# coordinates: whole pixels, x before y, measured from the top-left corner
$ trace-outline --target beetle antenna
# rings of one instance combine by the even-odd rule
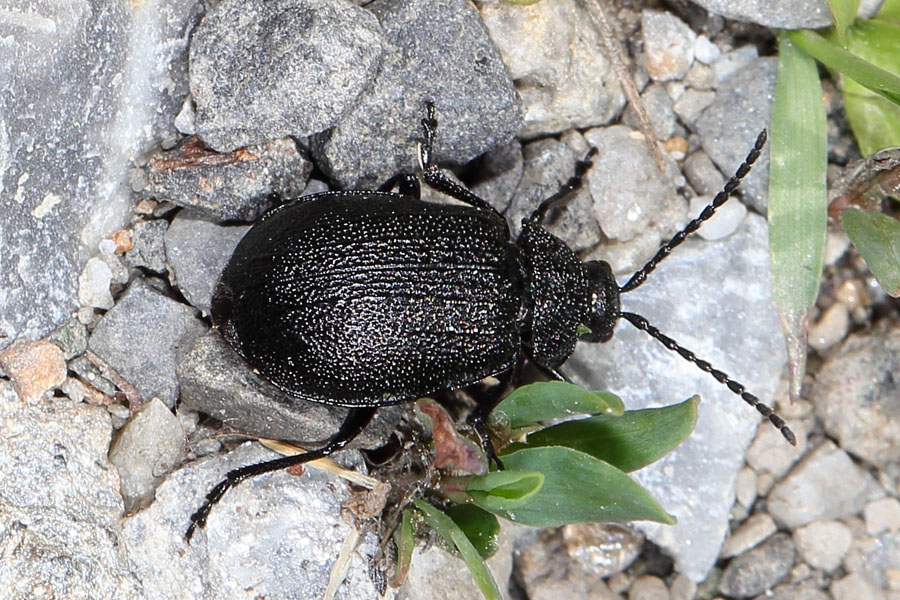
[[[627,320],[637,328],[643,330],[659,341],[667,348],[676,352],[683,358],[708,373],[751,406],[772,423],[782,434],[787,441],[796,447],[797,443],[796,436],[783,419],[768,406],[764,404],[754,395],[746,391],[744,386],[731,378],[724,372],[714,368],[710,363],[699,358],[692,352],[664,334],[657,328],[652,325],[643,317],[635,313],[621,312],[620,316]]]
[[[658,250],[657,254],[644,265],[640,270],[633,274],[627,283],[619,288],[620,293],[632,291],[644,283],[647,277],[657,266],[664,259],[692,233],[713,216],[716,210],[728,200],[742,180],[749,172],[752,166],[759,157],[767,139],[767,132],[764,128],[760,133],[753,148],[735,173],[707,207],[702,211],[698,217],[692,220],[670,240]]]

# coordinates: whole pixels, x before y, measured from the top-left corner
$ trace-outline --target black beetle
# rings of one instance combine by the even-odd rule
[[[489,458],[501,466],[486,430],[485,421],[509,385],[521,354],[556,378],[563,378],[558,369],[574,351],[576,341],[607,342],[621,316],[720,381],[771,421],[792,444],[797,442],[783,420],[737,382],[664,335],[639,315],[620,311],[620,294],[636,289],[666,256],[728,199],[758,156],[766,138],[764,130],[743,164],[702,214],[671,239],[623,286],[618,286],[607,262],[580,260],[571,249],[541,226],[547,210],[579,187],[596,148],[577,164],[574,176],[523,221],[521,235],[513,244],[505,218],[486,202],[446,177],[432,160],[436,123],[433,104],[429,102],[423,124],[426,143],[419,149],[425,183],[463,203],[455,206],[420,201],[418,180],[409,174],[399,180],[400,193],[392,193],[389,182],[378,191],[337,191],[305,196],[272,209],[259,220],[239,243],[215,288],[211,318],[233,348],[263,377],[293,397],[351,408],[341,428],[321,449],[234,469],[208,493],[205,503],[192,515],[186,537],[204,525],[211,508],[230,487],[249,477],[318,459],[343,448],[368,424],[377,408],[472,384],[492,375],[500,380],[469,416]]]

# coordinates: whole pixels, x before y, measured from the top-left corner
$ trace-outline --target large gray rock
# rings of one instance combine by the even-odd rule
[[[629,324],[620,323],[611,342],[596,345],[580,344],[563,370],[593,389],[606,389],[620,395],[628,409],[673,404],[698,393],[702,398],[695,432],[672,453],[634,475],[679,522],[673,526],[643,523],[639,527],[676,559],[676,569],[696,581],[702,581],[716,561],[728,527],[736,477],[743,464],[743,457],[760,420],[756,412],[714,379]],[[781,331],[769,288],[768,251],[765,220],[750,214],[736,234],[715,242],[688,241],[660,265],[641,288],[622,297],[622,309],[643,315],[655,326],[744,385],[770,407],[774,405],[776,385],[786,360]]]
[[[40,598],[142,598],[143,592],[140,581],[131,573],[118,537],[123,509],[117,472],[107,460],[111,431],[109,414],[103,408],[56,398],[47,399],[36,405],[27,405],[19,400],[8,382],[0,380],[0,454],[3,464],[0,474],[0,588],[2,597],[13,599]]]
[[[286,136],[304,137],[331,127],[353,104],[375,75],[382,49],[381,37],[377,21],[369,12],[343,0],[227,0],[218,4],[209,12],[193,35],[190,54],[191,91],[196,106],[195,133],[210,146],[221,152]]]
[[[65,321],[78,306],[77,277],[100,239],[125,223],[132,208],[127,186],[129,162],[153,141],[172,132],[171,119],[186,90],[187,31],[196,19],[193,1],[163,0],[132,4],[110,1],[59,3],[37,3],[25,0],[4,3],[4,17],[0,22],[0,71],[5,92],[0,105],[0,289],[0,347],[16,337],[40,338]]]
[[[401,171],[411,172],[418,164],[417,142],[422,140],[421,120],[425,115],[425,100],[432,100],[436,105],[439,124],[435,149],[436,161],[462,164],[494,147],[509,141],[520,128],[522,121],[517,97],[511,81],[476,9],[464,0],[378,0],[367,6],[378,18],[384,31],[385,47],[379,71],[371,87],[354,108],[345,115],[334,129],[311,140],[311,149],[318,165],[338,186],[351,189],[372,187]]]

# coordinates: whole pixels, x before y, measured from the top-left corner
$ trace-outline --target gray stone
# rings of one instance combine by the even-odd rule
[[[847,526],[838,521],[816,521],[799,528],[793,532],[793,538],[800,554],[804,561],[814,568],[830,573],[840,566],[844,557],[850,549],[852,541],[852,532]]]
[[[794,446],[784,443],[784,439],[780,433],[772,428],[762,428],[758,431],[754,440],[746,455],[747,463],[759,474],[768,473],[777,479],[783,477],[800,458],[806,453],[807,447],[806,427],[802,421],[789,420],[788,424],[797,436],[798,444]]]
[[[664,581],[658,577],[651,575],[642,575],[633,582],[629,589],[628,596],[628,600],[669,600],[669,591],[666,586]]]
[[[670,13],[650,10],[644,10],[641,14],[641,26],[644,45],[644,67],[651,78],[657,81],[666,81],[682,78],[687,72],[694,60],[694,50],[697,36],[685,23]]]
[[[512,83],[476,9],[464,0],[378,0],[367,7],[377,16],[384,31],[385,49],[377,77],[368,91],[352,109],[346,113],[335,128],[310,140],[312,152],[318,166],[340,187],[354,189],[373,187],[399,172],[412,172],[418,165],[417,141],[422,139],[421,120],[425,113],[425,100],[435,102],[439,125],[435,147],[436,161],[463,164],[492,148],[508,142],[521,127],[521,115]]]
[[[83,305],[106,310],[110,309],[114,303],[110,290],[110,286],[112,278],[112,271],[104,260],[99,257],[94,257],[88,260],[78,279],[79,286],[78,293],[79,302]]]
[[[99,241],[126,222],[133,206],[127,183],[128,162],[171,127],[171,118],[186,89],[185,58],[189,30],[196,19],[193,2],[162,0],[135,6],[104,0],[91,3],[36,3],[29,0],[13,0],[4,4],[4,18],[0,24],[0,72],[4,73],[5,100],[0,123],[0,301],[0,347],[19,337],[39,339],[70,317],[77,306],[78,275]]]
[[[654,132],[659,140],[666,140],[674,135],[676,128],[676,120],[672,100],[664,87],[658,84],[650,84],[640,95]],[[637,130],[639,126],[637,117],[633,108],[629,106],[623,114],[621,123]]]
[[[720,86],[736,73],[746,67],[759,58],[759,52],[757,47],[752,45],[745,45],[730,51],[724,54],[711,65],[713,79],[717,88]]]
[[[761,2],[757,0],[696,0],[696,3],[710,11],[735,20],[752,22],[772,28],[787,29],[820,28],[832,25],[827,0],[781,0]],[[872,3],[861,2],[860,15],[870,15]]]
[[[743,465],[743,455],[759,422],[759,415],[714,379],[629,324],[619,324],[612,341],[599,345],[581,344],[562,370],[591,389],[605,389],[620,395],[629,410],[678,402],[698,393],[702,399],[696,431],[672,453],[634,475],[679,521],[674,527],[642,523],[639,527],[676,559],[676,569],[696,581],[703,580],[716,560],[727,530],[736,475]],[[762,402],[772,406],[778,381],[786,360],[780,325],[769,289],[768,248],[765,220],[749,214],[737,234],[716,242],[689,240],[675,251],[639,290],[623,295],[622,309],[636,312],[751,390]]]
[[[756,546],[776,532],[777,528],[772,517],[765,513],[757,513],[748,518],[741,526],[729,535],[722,547],[721,556],[727,558],[740,554]]]
[[[714,195],[723,189],[725,183],[725,179],[721,172],[714,165],[707,154],[701,150],[691,154],[685,159],[683,169],[686,177],[688,181],[697,193],[701,195]]]
[[[593,161],[593,165],[587,174],[587,184],[594,202],[593,212],[605,235],[614,240],[626,241],[659,224],[669,205],[679,205],[683,211],[686,207],[684,201],[679,198],[676,189],[681,176],[674,162],[668,158],[666,175],[659,173],[642,138],[632,135],[632,130],[623,126],[614,126],[609,128],[589,130],[585,135],[586,140],[599,150]]]
[[[207,599],[257,597],[300,598],[322,598],[331,570],[346,538],[356,533],[341,517],[341,504],[350,497],[347,485],[336,477],[309,467],[301,478],[282,471],[250,478],[227,492],[211,513],[206,527],[196,531],[189,544],[184,538],[190,515],[201,503],[206,493],[231,469],[276,458],[275,454],[255,444],[245,444],[229,454],[199,461],[170,474],[157,490],[155,501],[147,508],[123,520],[122,537],[131,569],[144,585],[144,597],[148,600],[183,598]],[[377,540],[371,534],[362,536],[362,545],[350,553],[349,570],[342,579],[337,597],[365,600],[380,598],[368,576],[367,561],[376,549]]]
[[[83,354],[87,347],[88,335],[87,328],[75,318],[71,318],[47,337],[47,340],[56,344],[62,349],[66,360],[70,360],[75,357]]]
[[[210,314],[213,291],[219,277],[238,243],[250,226],[223,226],[211,223],[187,212],[183,211],[174,218],[165,235],[165,241],[167,257],[175,276],[176,285],[187,301],[206,315]]]
[[[889,589],[896,590],[898,586],[898,571],[900,571],[900,531],[891,533],[884,533],[876,537],[871,537],[864,534],[855,536],[851,549],[844,560],[844,567],[847,571],[859,576],[872,583],[876,590],[883,589]]]
[[[714,216],[703,224],[697,235],[706,240],[711,241],[727,237],[736,231],[747,214],[747,208],[743,203],[736,201],[726,203],[717,210]],[[698,196],[691,199],[689,205],[689,215],[692,219],[699,217],[705,208],[712,203],[714,196]]]
[[[688,126],[693,126],[696,121],[707,107],[713,103],[716,97],[715,91],[707,90],[700,90],[689,88],[684,93],[673,106],[673,111],[684,124]]]
[[[480,600],[485,597],[479,590],[470,572],[460,558],[453,556],[437,545],[427,548],[417,547],[414,551],[408,576],[397,592],[397,600],[446,600],[450,598],[461,600]],[[513,556],[513,536],[507,527],[501,527],[498,551],[485,562],[501,592],[502,598],[509,599],[508,588],[512,570]]]
[[[3,597],[13,599],[40,598],[142,598],[141,582],[131,574],[118,535],[123,507],[118,491],[119,477],[106,458],[111,432],[109,415],[104,408],[53,398],[29,406],[18,400],[9,383],[0,380],[0,456],[4,457],[0,477],[0,552],[4,558],[0,563],[0,587]]]
[[[173,407],[179,391],[175,373],[175,365],[207,328],[195,315],[194,310],[154,291],[142,280],[136,280],[123,295],[115,306],[101,318],[89,340],[89,347],[138,390],[141,398],[146,401],[158,396],[169,407]]]
[[[263,437],[301,442],[314,445],[332,436],[343,421],[348,409],[310,402],[288,396],[256,375],[249,366],[232,350],[218,333],[212,332],[199,339],[177,366],[178,381],[183,404],[208,414],[246,433]],[[350,447],[374,447],[387,440],[396,427],[401,409],[395,406],[380,409],[371,423],[360,435]]]
[[[145,168],[148,184],[143,193],[196,211],[215,221],[252,221],[257,219],[280,198],[289,199],[300,197],[313,166],[306,155],[291,138],[275,139],[222,154],[208,150],[195,138],[190,138],[176,149],[159,152],[150,158]]]
[[[601,577],[605,577],[625,571],[638,557],[644,545],[644,536],[637,530],[629,526],[612,523],[578,523],[563,526],[560,530],[565,553],[570,561],[585,571]]]
[[[849,456],[830,441],[826,441],[802,460],[784,480],[778,483],[770,492],[768,506],[770,514],[779,522],[790,528],[802,526],[817,520],[839,518],[856,514],[862,510],[868,500],[883,496],[883,492],[869,474],[853,463]]]
[[[131,229],[132,235],[132,248],[125,255],[125,263],[132,267],[144,268],[156,273],[166,273],[166,254],[164,242],[164,236],[168,226],[168,222],[160,218],[148,221],[139,221],[133,224]]]
[[[834,582],[830,589],[833,600],[883,600],[885,597],[883,592],[879,588],[877,584],[863,574],[857,573],[851,573],[839,580]]]
[[[565,142],[550,139],[545,139],[526,145],[523,150],[524,158],[523,175],[506,214],[514,238],[519,235],[522,219],[532,214],[541,202],[554,194],[574,175],[576,162],[582,159]],[[549,210],[544,224],[545,228],[561,239],[577,252],[594,246],[601,238],[600,228],[592,213],[593,202],[589,190],[583,187],[557,208]]]
[[[621,571],[633,561],[643,541],[643,537],[639,533],[621,525],[592,523],[568,526],[568,535],[564,536],[560,530],[546,529],[520,538],[515,555],[515,573],[518,582],[531,600],[552,600],[559,597],[588,598],[603,600],[611,600],[619,598],[616,587],[618,576],[625,576]],[[609,580],[609,588],[603,580],[614,572]]]
[[[472,192],[486,200],[500,212],[506,212],[512,203],[523,174],[524,162],[522,147],[518,140],[513,141],[488,152],[481,158],[479,171],[480,175],[478,180],[471,183],[469,188]]]
[[[719,589],[724,595],[742,598],[755,596],[773,587],[789,574],[794,562],[795,550],[791,537],[780,532],[763,544],[732,560],[724,572]]]
[[[730,177],[737,169],[753,146],[761,130],[768,127],[776,80],[777,58],[767,57],[757,59],[730,77],[719,89],[715,100],[696,121],[696,127],[703,149],[724,174]],[[739,188],[742,199],[762,214],[766,214],[769,152],[766,146],[750,173],[742,182]]]
[[[304,137],[331,127],[348,111],[375,75],[382,50],[380,28],[371,13],[350,3],[337,0],[227,0],[213,7],[192,35],[190,53],[191,75],[190,85],[196,111],[194,125],[198,136],[217,151],[228,152],[240,147],[288,136]]]
[[[525,6],[506,3],[484,3],[480,5],[481,14],[522,99],[525,115],[525,128],[521,135],[528,138],[573,128],[584,128],[607,123],[620,113],[625,104],[625,99],[592,18],[583,6],[573,0],[557,0],[553,2],[539,2]]]
[[[872,330],[853,335],[828,358],[816,378],[812,391],[812,397],[815,401],[817,415],[821,418],[828,433],[838,439],[842,448],[874,465],[882,467],[900,460],[900,405],[897,401],[897,374],[900,370],[900,326],[883,324]]]
[[[128,512],[140,508],[152,501],[155,488],[162,479],[178,462],[182,455],[185,435],[177,418],[159,399],[155,398],[142,407],[120,430],[109,452],[109,459],[119,470],[121,479],[120,488]]]
[[[875,536],[887,531],[894,532],[900,532],[900,502],[895,498],[890,497],[874,501],[866,505],[864,512],[866,527],[866,532],[871,536]]]

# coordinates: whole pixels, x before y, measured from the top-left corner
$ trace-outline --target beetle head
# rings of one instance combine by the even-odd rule
[[[610,265],[604,261],[588,261],[583,264],[587,270],[589,289],[589,305],[588,322],[580,324],[578,330],[578,340],[593,343],[600,343],[608,341],[612,337],[615,326],[620,315],[620,303],[619,288],[613,275]]]

